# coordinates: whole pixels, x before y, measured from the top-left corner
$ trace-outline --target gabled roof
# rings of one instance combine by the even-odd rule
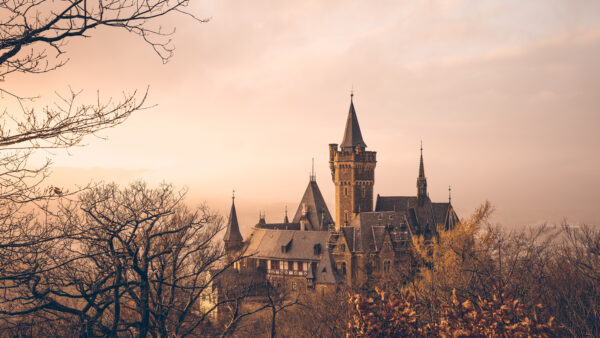
[[[340,230],[346,241],[347,245],[349,251],[354,252],[361,251],[360,240],[360,233],[359,228],[357,228],[352,226],[348,226],[346,227],[341,227]]]
[[[329,232],[315,231],[287,230],[279,230],[254,228],[246,242],[245,254],[252,255],[258,258],[305,260],[317,261],[322,258],[323,253],[327,252],[327,243]],[[314,249],[317,243],[321,248],[319,252]],[[282,246],[288,247],[282,251]]]
[[[307,278],[314,278],[314,282],[327,284],[340,282],[340,278],[338,275],[330,253],[327,248],[327,244],[329,237],[329,232],[321,231],[278,230],[254,228],[246,241],[245,254],[256,258],[282,260],[297,260],[310,262]],[[316,267],[313,272],[313,262],[315,262]],[[318,249],[314,248],[318,245]]]
[[[226,242],[242,242],[243,240],[242,236],[239,229],[239,223],[238,225],[237,215],[234,202],[234,198],[232,198],[232,203],[229,217],[226,229],[226,232],[223,239]]]
[[[351,97],[351,102],[344,135],[341,145],[342,148],[354,147],[356,146],[366,148],[366,144],[363,140],[361,132],[352,99]]]
[[[311,179],[307,187],[293,219],[292,223],[299,223],[303,215],[303,209],[306,208],[308,220],[312,226],[313,230],[327,230],[327,225],[333,223],[333,221],[323,197],[317,184],[316,181]]]
[[[337,273],[335,265],[333,264],[334,260],[331,256],[331,253],[326,249],[322,258],[319,262],[316,270],[314,274],[315,279],[315,283],[328,284],[336,284],[341,281],[341,277]]]

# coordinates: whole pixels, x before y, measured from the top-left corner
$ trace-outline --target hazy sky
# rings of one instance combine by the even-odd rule
[[[415,195],[419,142],[423,139],[426,175],[432,200],[446,202],[448,184],[453,186],[453,202],[460,216],[466,216],[487,198],[497,207],[495,221],[512,227],[542,222],[600,223],[600,1],[241,1],[192,1],[190,12],[212,20],[202,25],[184,16],[173,16],[161,24],[175,28],[176,56],[165,66],[140,38],[115,29],[96,30],[89,39],[72,40],[67,47],[69,64],[49,74],[9,77],[5,86],[20,93],[43,95],[39,103],[52,101],[54,91],[65,92],[69,86],[93,95],[98,88],[104,97],[150,86],[150,103],[157,107],[137,113],[123,125],[101,134],[108,140],[89,138],[85,147],[54,153],[55,175],[52,182],[66,186],[93,180],[128,182],[142,177],[153,184],[164,180],[189,188],[189,203],[205,202],[226,214],[233,188],[238,192],[236,202],[243,229],[256,222],[259,210],[267,210],[267,221],[282,221],[285,204],[294,212],[308,182],[311,160],[314,156],[318,183],[333,214],[333,186],[328,167],[328,143],[341,143],[351,88],[355,89],[355,104],[363,136],[370,150],[377,151],[375,192],[384,195]]]

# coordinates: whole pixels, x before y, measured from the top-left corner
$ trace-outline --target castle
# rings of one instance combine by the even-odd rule
[[[424,168],[422,147],[416,187],[416,196],[377,196],[373,208],[376,159],[376,151],[366,151],[367,146],[363,139],[351,94],[350,106],[342,144],[329,144],[329,164],[335,188],[335,222],[332,217],[321,193],[313,173],[292,221],[288,220],[287,211],[282,223],[267,223],[263,214],[244,241],[240,232],[235,206],[233,201],[224,239],[225,248],[228,255],[244,254],[249,256],[233,264],[236,270],[260,270],[273,284],[289,286],[293,290],[300,288],[324,292],[345,283],[350,286],[356,286],[388,276],[410,264],[408,259],[413,236],[422,235],[426,240],[436,235],[437,228],[452,229],[459,220],[452,206],[450,196],[448,202],[434,203],[429,199]]]

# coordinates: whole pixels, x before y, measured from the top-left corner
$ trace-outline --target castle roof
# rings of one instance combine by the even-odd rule
[[[429,229],[433,231],[437,225],[446,225],[447,222],[452,228],[459,220],[450,203],[445,202],[439,203],[435,202],[431,202],[429,198],[425,196],[425,203],[419,205],[417,196],[381,196],[377,195],[375,211],[394,211],[406,214],[409,224],[416,233]]]
[[[243,240],[241,233],[240,233],[236,210],[235,207],[234,198],[232,198],[232,203],[229,217],[226,229],[226,232],[223,239],[226,242],[242,242]]]
[[[321,259],[322,254],[326,251],[327,245],[328,232],[314,231],[288,230],[278,230],[272,229],[254,228],[247,241],[246,253],[255,257],[276,259],[299,260],[306,260],[317,261]],[[313,249],[316,244],[320,244],[322,249],[320,252]],[[285,250],[281,249],[285,246]]]
[[[361,132],[352,99],[351,97],[351,102],[343,140],[341,144],[341,148],[357,147],[355,146],[366,148],[367,146],[363,140]]]
[[[410,239],[408,224],[404,213],[391,211],[380,211],[378,212],[363,212],[354,217],[349,227],[342,228],[342,232],[349,246],[351,251],[360,252],[377,252],[381,250],[386,232],[389,232],[393,243],[395,247],[400,247],[406,245],[402,243]]]
[[[246,242],[245,254],[257,258],[281,260],[289,260],[317,262],[315,271],[311,265],[310,274],[315,283],[336,283],[339,279],[329,252],[327,248],[327,242],[329,237],[329,233],[324,231],[279,230],[258,228],[254,228]]]
[[[292,221],[292,223],[300,223],[301,218],[304,216],[302,211],[306,210],[306,217],[312,226],[312,230],[327,230],[327,225],[333,223],[333,220],[330,214],[324,199],[317,184],[316,180],[311,179],[299,204],[298,208]]]

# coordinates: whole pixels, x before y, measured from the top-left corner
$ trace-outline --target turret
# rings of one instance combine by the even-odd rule
[[[232,195],[232,203],[229,217],[228,222],[226,228],[226,232],[223,239],[225,246],[225,250],[229,253],[233,252],[241,247],[243,242],[243,238],[240,232],[239,227],[235,205],[235,197],[236,196]]]

